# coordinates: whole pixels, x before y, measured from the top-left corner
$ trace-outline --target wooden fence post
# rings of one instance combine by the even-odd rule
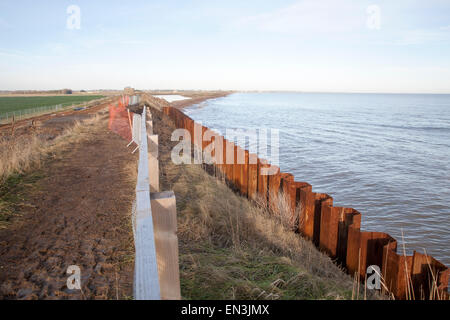
[[[148,143],[148,162],[150,175],[149,180],[150,178],[150,192],[159,192],[160,188],[159,187],[159,164],[158,139],[158,135],[147,135]]]
[[[166,300],[181,300],[179,271],[178,248],[177,225],[176,199],[173,190],[169,192],[150,193],[154,228],[155,232],[155,240],[160,288],[161,294],[161,299]]]

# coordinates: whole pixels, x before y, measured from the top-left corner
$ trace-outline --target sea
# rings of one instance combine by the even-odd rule
[[[234,93],[222,98],[213,99],[188,107],[185,111],[190,117],[208,127],[225,135],[228,129],[240,129],[252,132],[267,133],[270,145],[267,158],[272,161],[278,160],[281,171],[294,174],[296,180],[311,183],[314,192],[326,193],[333,197],[335,206],[352,207],[362,213],[362,230],[386,232],[398,240],[400,252],[411,254],[413,250],[431,255],[450,267],[450,95],[420,94],[356,94],[334,93]],[[271,153],[271,146],[280,145],[276,152]],[[255,148],[248,140],[243,146]]]

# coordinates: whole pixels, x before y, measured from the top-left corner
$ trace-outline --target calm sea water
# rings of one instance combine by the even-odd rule
[[[333,197],[336,206],[352,207],[362,212],[362,229],[368,231],[379,231],[388,233],[402,243],[402,229],[408,255],[414,249],[420,252],[425,250],[445,264],[450,265],[450,95],[350,94],[276,93],[237,93],[226,97],[207,101],[189,108],[187,112],[192,118],[210,128],[225,133],[224,128],[272,128],[280,130],[280,166],[282,171],[294,173],[297,181],[306,181],[313,185],[313,191],[327,193]]]

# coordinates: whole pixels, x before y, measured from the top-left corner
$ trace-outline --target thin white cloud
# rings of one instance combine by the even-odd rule
[[[315,0],[301,0],[292,5],[269,12],[243,18],[234,23],[234,27],[254,28],[268,32],[312,34],[313,33],[331,33],[351,31],[357,28],[365,28],[366,14],[366,7],[361,1],[349,0],[338,1],[328,0],[319,1]]]

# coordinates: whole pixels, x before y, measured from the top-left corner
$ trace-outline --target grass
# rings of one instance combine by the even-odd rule
[[[54,139],[49,141],[37,134],[13,136],[6,136],[0,137],[0,184],[4,182],[9,177],[14,174],[22,174],[40,168],[41,164],[43,158],[57,152],[65,145],[79,141],[87,137],[89,132],[100,118],[96,116],[83,121],[76,121],[73,126],[66,128],[63,133]]]
[[[200,165],[174,165],[170,158],[172,143],[169,139],[174,126],[167,118],[163,119],[159,112],[152,110],[153,114],[155,134],[159,134],[160,144],[160,178],[162,190],[173,190],[176,196],[177,208],[181,291],[182,299],[351,299],[355,289],[352,277],[346,274],[327,256],[316,249],[313,244],[290,230],[289,221],[282,212],[288,207],[280,204],[280,215],[276,216],[263,207],[234,193],[222,179],[208,174]],[[381,297],[375,293],[368,293],[367,299]],[[360,298],[365,297],[361,291]]]
[[[325,255],[319,252],[311,242],[290,231],[288,226],[283,221],[283,215],[275,216],[262,207],[252,203],[234,193],[221,181],[209,175],[198,166],[175,166],[164,173],[173,180],[172,186],[177,198],[178,222],[178,231],[180,246],[180,268],[182,296],[186,299],[352,299],[353,280],[340,269]]]
[[[0,97],[0,115],[8,112],[17,111],[39,107],[50,106],[62,104],[64,106],[86,102],[105,97],[101,95],[90,95],[76,96],[68,95],[66,96],[44,96],[22,97]]]
[[[42,164],[46,161],[54,160],[61,156],[62,152],[71,144],[75,144],[92,136],[92,131],[100,126],[95,127],[96,123],[101,119],[98,115],[89,119],[82,121],[76,121],[72,126],[67,128],[58,136],[54,139],[49,141],[35,134],[30,135],[10,136],[6,136],[0,137],[0,228],[6,227],[9,222],[16,214],[17,210],[22,204],[26,195],[32,188],[36,187],[36,182],[43,176],[41,170]]]
[[[27,194],[32,189],[36,189],[36,182],[43,177],[43,173],[39,170],[28,174],[13,174],[8,177],[4,183],[0,184],[0,228],[4,228],[17,213],[24,202]]]

